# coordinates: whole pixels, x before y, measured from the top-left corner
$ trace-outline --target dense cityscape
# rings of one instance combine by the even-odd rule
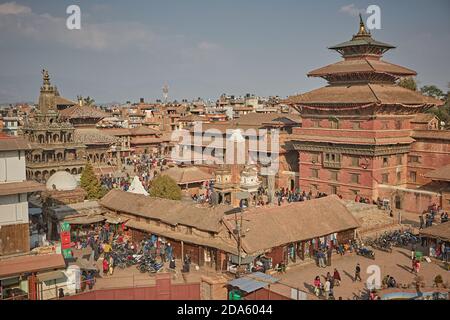
[[[52,68],[36,69],[42,80],[36,84],[36,102],[5,103],[0,109],[0,300],[109,300],[132,299],[155,300],[449,300],[450,189],[450,87],[443,90],[432,84],[418,85],[414,69],[388,62],[391,50],[403,50],[377,40],[390,30],[384,29],[373,35],[360,14],[340,44],[322,43],[335,53],[335,62],[308,72],[307,76],[325,80],[319,88],[286,97],[225,93],[214,99],[172,99],[170,84],[161,82],[161,96],[150,101],[136,96],[123,103],[100,104],[91,96],[64,97],[64,88],[55,83]],[[326,63],[311,60],[310,66]]]

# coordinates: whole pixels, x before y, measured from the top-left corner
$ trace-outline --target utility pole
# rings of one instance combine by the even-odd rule
[[[237,237],[238,261],[238,266],[236,274],[236,276],[238,279],[240,275],[241,261],[241,244],[242,218],[242,208],[240,208],[240,221],[239,221],[237,216],[237,212],[235,212],[235,226],[234,233],[235,233]]]
[[[238,266],[236,274],[236,277],[239,279],[242,260],[241,256],[242,246],[242,238],[246,236],[245,235],[242,230],[243,220],[243,209],[241,206],[239,212],[240,213],[240,217],[238,219],[237,212],[236,210],[235,213],[235,228],[233,231],[237,238],[238,259]],[[250,220],[245,220],[248,221]]]

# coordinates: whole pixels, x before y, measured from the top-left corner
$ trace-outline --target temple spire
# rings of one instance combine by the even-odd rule
[[[357,36],[365,36],[370,35],[370,32],[367,31],[366,27],[362,18],[361,12],[359,15],[360,21],[359,32],[358,30]]]
[[[43,69],[42,71],[43,79],[43,85],[45,85],[49,86],[50,84],[50,78],[47,70]]]

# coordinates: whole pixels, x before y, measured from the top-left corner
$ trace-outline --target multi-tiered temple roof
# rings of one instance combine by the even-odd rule
[[[344,60],[309,72],[308,77],[321,77],[328,81],[328,86],[311,91],[307,93],[289,97],[285,102],[292,105],[301,106],[304,112],[312,107],[316,110],[336,110],[378,106],[397,106],[407,113],[420,112],[436,105],[443,105],[442,101],[424,96],[417,92],[399,86],[395,83],[401,78],[415,76],[416,72],[410,69],[384,61],[381,56],[389,50],[396,47],[373,39],[371,34],[366,28],[361,18],[358,33],[353,36],[351,40],[328,48],[339,52]],[[377,112],[382,110],[377,107]]]

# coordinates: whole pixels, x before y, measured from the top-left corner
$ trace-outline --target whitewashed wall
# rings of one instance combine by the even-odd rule
[[[27,196],[26,192],[21,194],[9,195],[4,196],[0,196],[0,225],[6,225],[24,223],[29,223],[28,212],[28,207]]]
[[[0,154],[0,183],[5,182],[20,182],[26,180],[25,163],[25,151],[2,151]]]

